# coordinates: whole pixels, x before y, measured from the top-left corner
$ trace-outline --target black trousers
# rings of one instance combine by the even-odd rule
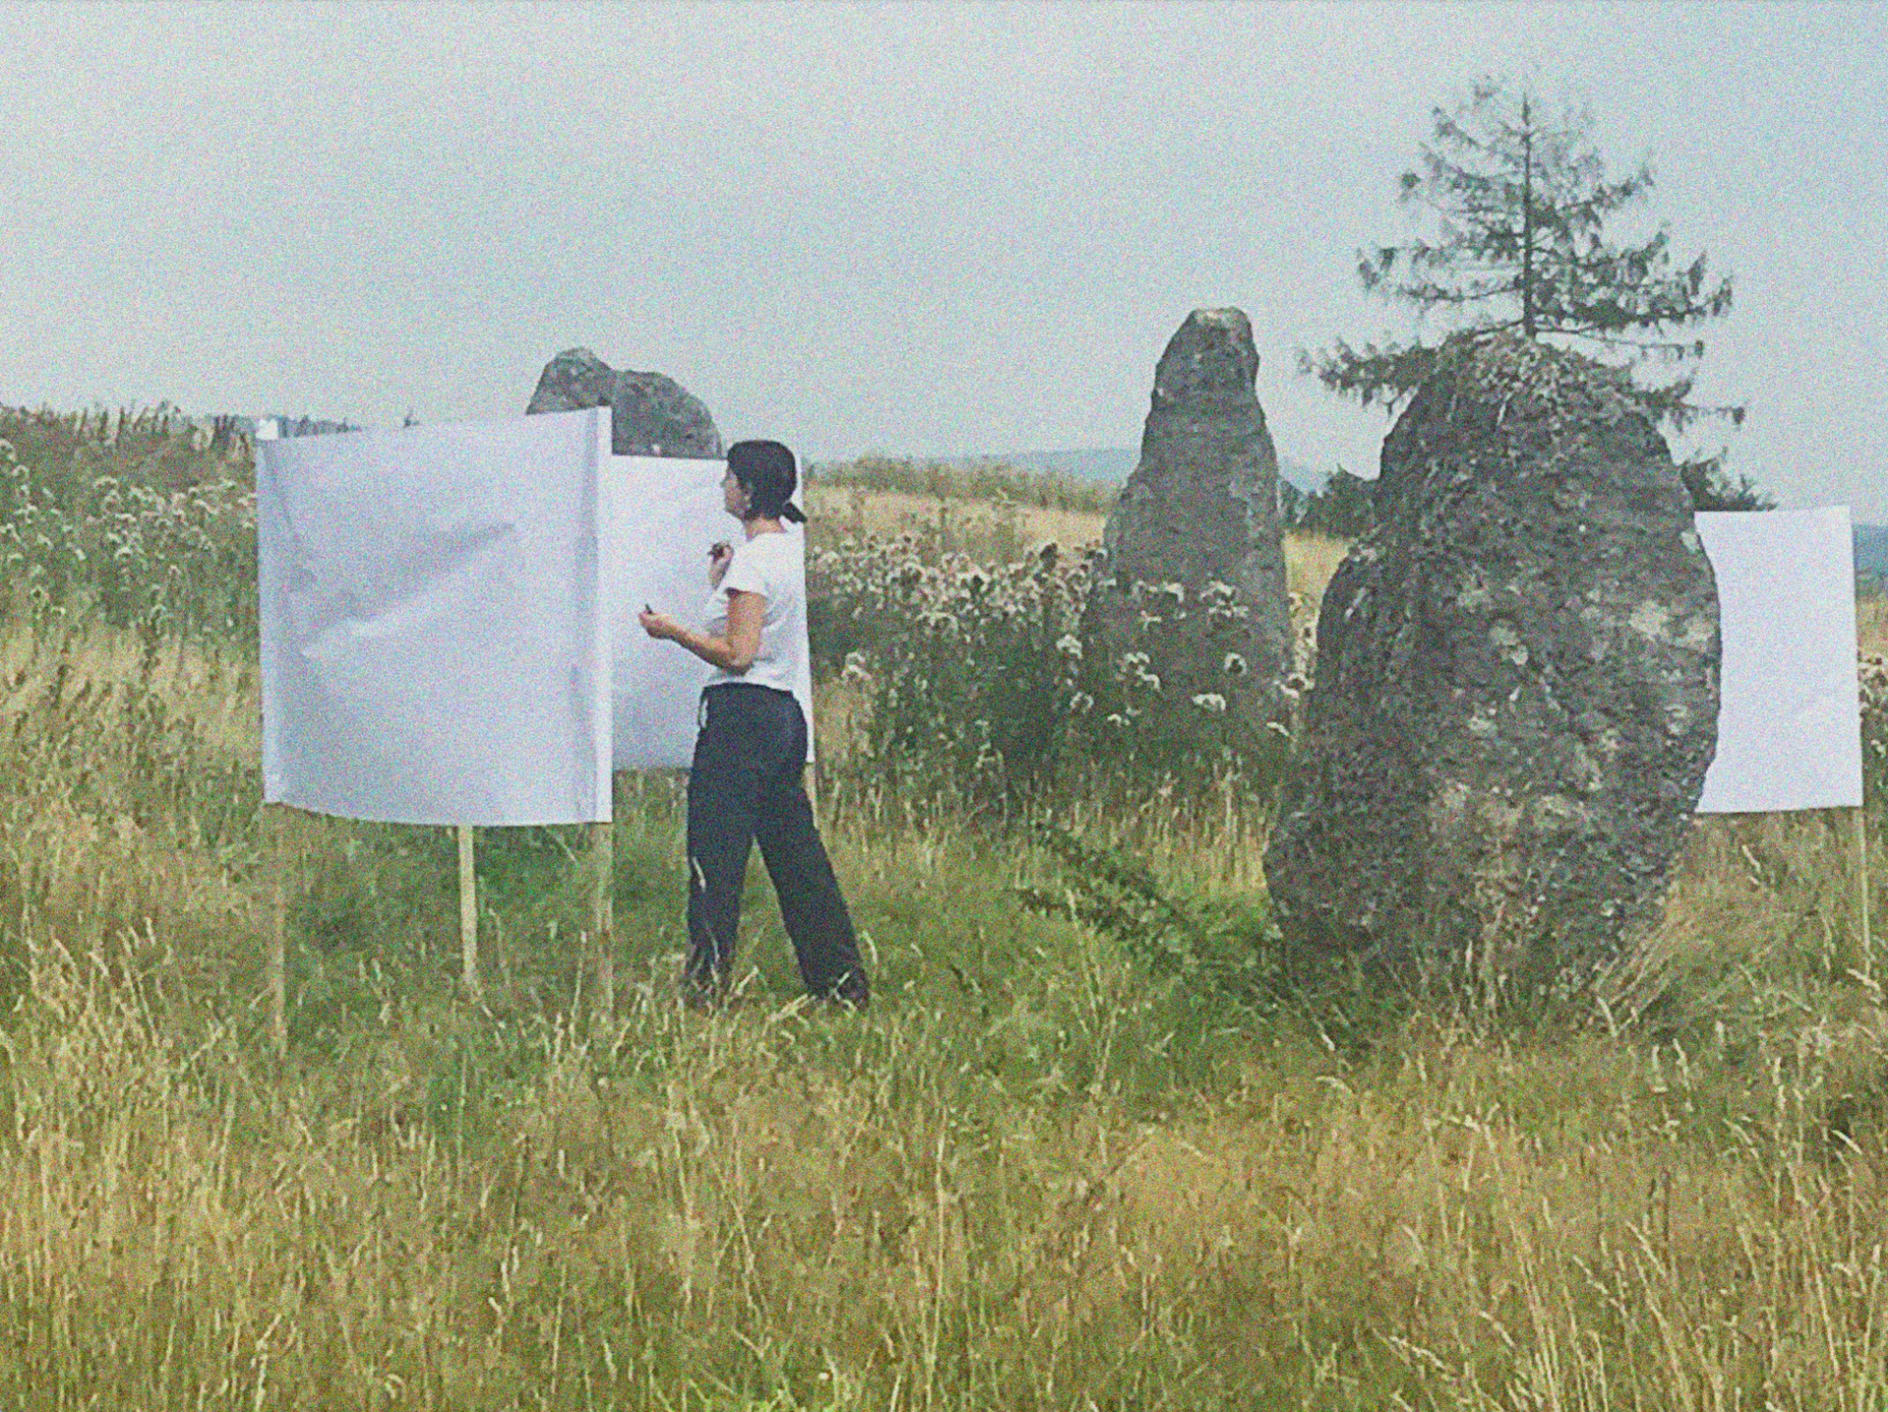
[[[815,995],[864,1004],[869,988],[850,915],[818,832],[803,780],[808,741],[805,717],[792,693],[750,684],[722,684],[706,688],[687,794],[688,907],[689,951],[686,982],[695,998],[713,998],[725,983],[734,957],[743,883],[751,846],[758,841],[807,990]]]

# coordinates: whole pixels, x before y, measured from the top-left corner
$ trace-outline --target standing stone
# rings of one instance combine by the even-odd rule
[[[561,351],[545,366],[526,414],[574,410],[606,406],[612,408],[612,449],[615,454],[714,459],[725,454],[721,436],[705,405],[672,379],[657,372],[615,371],[587,347]]]
[[[1275,913],[1290,943],[1484,983],[1578,983],[1654,919],[1716,745],[1719,657],[1716,584],[1668,448],[1613,369],[1510,333],[1454,338],[1383,444],[1375,529],[1354,547],[1328,586],[1320,618],[1316,678],[1265,866]]]
[[[1291,664],[1290,612],[1277,502],[1277,458],[1254,387],[1259,360],[1247,315],[1235,308],[1194,310],[1170,341],[1157,366],[1140,459],[1109,515],[1104,540],[1106,555],[1085,612],[1083,637],[1090,667],[1118,680],[1138,707],[1207,747],[1275,740],[1266,729],[1281,716],[1280,685]]]

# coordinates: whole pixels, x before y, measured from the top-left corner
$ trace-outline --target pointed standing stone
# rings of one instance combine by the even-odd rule
[[[1084,635],[1091,665],[1117,671],[1126,659],[1129,676],[1151,685],[1139,698],[1144,709],[1197,736],[1201,746],[1251,745],[1281,713],[1278,688],[1291,663],[1290,614],[1277,501],[1277,457],[1254,388],[1259,359],[1247,316],[1237,308],[1196,309],[1173,336],[1158,364],[1140,459],[1107,519],[1106,557],[1085,614]]]

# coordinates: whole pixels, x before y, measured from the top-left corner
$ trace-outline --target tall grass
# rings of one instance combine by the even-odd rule
[[[93,635],[47,648],[13,631],[5,644],[14,755],[6,761],[9,855],[29,864],[3,888],[17,994],[0,1034],[0,1405],[830,1408],[1709,1407],[1874,1408],[1883,1394],[1881,1024],[1876,992],[1847,978],[1843,847],[1813,823],[1704,828],[1658,946],[1667,981],[1641,976],[1636,1021],[1568,1018],[1523,1035],[1420,1009],[1336,1045],[1315,1017],[1271,1018],[1157,979],[1102,936],[1023,910],[1010,888],[1069,881],[1021,836],[1002,853],[965,831],[828,827],[878,974],[878,1008],[862,1020],[807,1011],[794,997],[776,921],[762,905],[747,950],[763,964],[731,1014],[697,1018],[671,1000],[679,869],[673,793],[657,783],[621,799],[624,991],[609,1021],[588,1014],[569,926],[582,906],[552,838],[487,849],[487,924],[507,959],[489,1014],[456,998],[444,840],[329,820],[305,825],[299,862],[266,855],[253,824],[224,835],[148,769],[166,750],[149,727],[111,731],[109,687],[162,693],[202,756],[252,761],[243,668],[191,652],[144,677],[137,642]],[[298,866],[289,1062],[273,1061],[257,1010],[267,874]],[[1169,884],[1214,896],[1214,863],[1200,839],[1169,838]]]
[[[1107,849],[1144,861],[1150,888],[1184,914],[1263,932],[1262,812],[1234,785],[1200,808],[1148,793],[1133,814],[1080,794],[1048,814],[1097,852],[1082,856],[959,811],[830,806],[825,828],[876,974],[874,1010],[860,1017],[807,1009],[759,877],[750,892],[741,1005],[700,1017],[673,1002],[682,890],[678,788],[666,777],[619,781],[616,871],[621,988],[612,1015],[592,1003],[579,938],[589,907],[574,830],[484,830],[480,885],[491,970],[483,1006],[459,993],[449,834],[311,818],[278,830],[259,817],[254,650],[236,629],[118,626],[84,597],[0,622],[0,1407],[884,1409],[1869,1409],[1887,1405],[1888,1075],[1879,960],[1861,947],[1853,835],[1818,817],[1701,821],[1660,927],[1594,998],[1517,1028],[1479,1012],[1365,992],[1258,1005],[1212,968],[1165,967],[1136,937],[1027,905],[1028,897],[1084,901]],[[278,880],[288,896],[290,1051],[278,1060],[268,1034],[262,961]],[[837,676],[821,688],[823,729],[859,722],[866,688]]]

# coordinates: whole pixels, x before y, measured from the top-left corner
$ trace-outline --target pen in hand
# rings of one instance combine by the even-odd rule
[[[674,639],[680,627],[665,615],[656,612],[651,605],[646,602],[638,618],[640,624],[649,637],[657,639]]]

